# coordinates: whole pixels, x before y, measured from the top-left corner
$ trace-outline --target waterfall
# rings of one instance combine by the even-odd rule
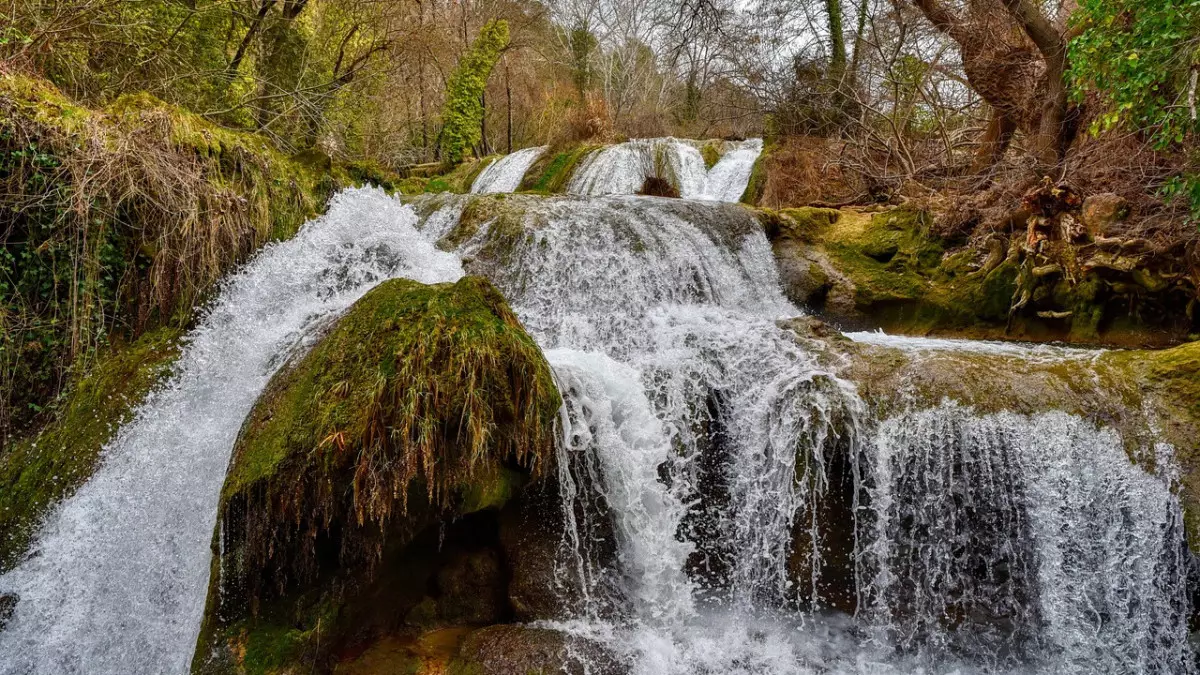
[[[608,147],[588,156],[572,177],[566,192],[576,195],[632,195],[640,191],[647,178],[653,176],[667,179],[679,190],[681,198],[711,201],[738,202],[745,190],[754,164],[762,150],[762,139],[726,143],[727,149],[711,169],[707,168],[700,152],[694,143],[672,138],[636,139]]]
[[[16,593],[20,598],[12,624],[0,634],[0,673],[185,673],[188,669],[206,594],[216,507],[230,452],[243,421],[270,377],[293,350],[301,348],[315,327],[342,311],[383,279],[404,276],[428,283],[456,280],[463,272],[455,256],[435,250],[415,229],[414,212],[377,189],[360,189],[338,194],[326,215],[306,225],[293,240],[268,246],[256,259],[225,282],[216,301],[192,333],[169,381],[139,408],[134,418],[105,449],[102,463],[93,477],[49,516],[29,557],[0,578],[0,591]]]
[[[1187,640],[1186,557],[1179,504],[1171,491],[1169,469],[1163,481],[1132,466],[1119,436],[1080,418],[1059,412],[1027,416],[1008,413],[981,415],[954,403],[889,418],[879,425],[873,456],[875,484],[870,491],[875,530],[865,553],[872,570],[868,584],[869,606],[865,611],[899,646],[912,652],[957,653],[989,666],[1015,668],[1030,662],[1052,672],[1188,672],[1193,663]],[[1170,457],[1170,449],[1161,445],[1152,449],[1160,461]]]
[[[471,193],[503,193],[517,191],[524,176],[535,161],[547,150],[548,146],[542,146],[519,150],[494,161],[482,170],[473,183],[470,190]]]
[[[339,194],[327,215],[306,225],[294,240],[270,246],[228,281],[188,341],[174,374],[108,446],[96,475],[48,518],[28,559],[0,578],[0,591],[20,595],[14,620],[0,636],[0,673],[185,673],[205,597],[216,498],[237,430],[274,371],[311,341],[313,332],[386,277],[449,282],[467,271],[490,276],[547,356],[564,397],[555,470],[564,525],[554,575],[568,615],[546,625],[598,642],[635,674],[1195,672],[1188,637],[1187,552],[1170,446],[1124,437],[1101,423],[1061,412],[986,413],[949,401],[934,406],[905,402],[877,411],[841,373],[847,356],[830,342],[800,336],[787,321],[804,313],[784,298],[769,243],[752,211],[721,201],[624,196],[504,197],[506,216],[450,238],[469,200],[499,198],[428,195],[409,208],[374,189]],[[857,332],[856,342],[902,349],[916,363],[945,351],[984,352],[991,358],[1087,366],[1100,352],[1049,346],[902,338]],[[732,147],[705,178],[676,169],[675,179],[710,196],[740,194],[760,144]],[[646,175],[622,164],[655,141],[617,145],[593,156],[577,178],[586,192],[630,185]],[[677,143],[679,167],[696,166],[696,147]],[[1131,451],[1156,468],[1150,473],[1129,461]]]
[[[748,212],[733,206],[685,200],[608,197],[529,201],[522,235],[502,261],[489,261],[487,224],[459,250],[475,269],[491,276],[548,355],[566,401],[558,477],[567,529],[558,572],[575,580],[564,588],[586,589],[569,619],[550,625],[605,644],[636,673],[973,672],[1192,672],[1187,638],[1186,552],[1167,445],[1154,446],[1156,476],[1133,465],[1117,432],[1065,413],[985,415],[955,404],[903,410],[879,420],[821,350],[790,333],[778,319],[803,313],[783,299],[768,242]],[[952,350],[1021,361],[1089,363],[1103,352],[1057,346],[895,337],[859,332],[853,340],[904,349],[916,360]],[[616,553],[604,563],[605,524],[611,526]]]

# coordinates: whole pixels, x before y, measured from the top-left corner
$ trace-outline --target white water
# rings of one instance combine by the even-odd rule
[[[652,673],[1191,672],[1181,510],[1170,490],[1169,447],[1158,445],[1162,478],[1133,467],[1116,432],[1062,413],[981,415],[953,404],[874,420],[854,390],[774,320],[801,313],[782,297],[767,241],[742,211],[712,204],[631,197],[545,201],[528,209],[527,234],[503,265],[477,264],[494,278],[554,365],[567,404],[559,468],[566,528],[559,586],[583,598],[569,619],[551,625],[604,644],[635,673]],[[1019,362],[1095,358],[1095,350],[857,334],[854,339],[904,349],[919,358],[945,351],[983,352]],[[851,594],[859,606],[854,618],[821,608],[836,604],[820,566],[840,538],[852,538]],[[474,260],[489,235],[483,230],[461,250]],[[616,541],[615,559],[606,562],[603,547],[607,525]],[[846,495],[843,513],[821,510]],[[793,560],[802,561],[806,574],[790,571]]]
[[[1050,343],[1028,343],[946,338],[916,337],[891,335],[879,331],[845,332],[847,337],[857,342],[918,353],[961,352],[1005,357],[1029,361],[1050,362],[1069,360],[1092,360],[1104,353],[1104,349],[1082,348]]]
[[[316,326],[341,311],[383,279],[404,276],[428,283],[455,280],[463,274],[457,257],[435,250],[414,228],[415,214],[377,189],[346,191],[335,198],[327,215],[307,224],[293,240],[267,247],[254,261],[227,281],[201,325],[191,333],[171,380],[141,407],[134,419],[106,449],[99,469],[88,483],[50,515],[28,559],[0,578],[0,591],[20,595],[14,620],[0,636],[0,673],[183,673],[188,671],[207,587],[216,504],[231,449],[242,422],[271,375]]]
[[[958,653],[984,666],[1063,673],[1126,672],[1189,672],[1194,663],[1187,641],[1187,565],[1180,508],[1171,490],[1171,467],[1165,467],[1163,480],[1131,466],[1118,434],[1061,412],[1024,416],[1007,413],[982,415],[950,402],[938,407],[890,418],[879,426],[873,458],[876,481],[870,495],[876,520],[865,556],[873,576],[868,580],[868,605],[862,612],[906,650],[935,654]],[[1171,449],[1163,444],[1153,449],[1158,463],[1170,462]],[[951,616],[957,631],[930,620]]]
[[[801,343],[775,321],[801,312],[784,299],[768,243],[751,214],[733,206],[684,200],[610,197],[543,200],[528,211],[527,232],[504,261],[486,260],[486,226],[459,253],[492,277],[547,353],[566,399],[558,467],[566,527],[559,567],[562,588],[573,589],[570,618],[554,625],[602,642],[635,673],[1132,672],[1190,672],[1180,510],[1170,492],[1170,448],[1154,446],[1162,479],[1130,466],[1116,433],[1068,415],[979,415],[954,403],[877,420],[813,346]],[[14,623],[0,635],[0,673],[185,673],[204,600],[215,505],[228,454],[243,419],[273,371],[314,329],[386,277],[408,276],[424,281],[452,280],[463,274],[458,257],[431,248],[460,215],[465,200],[439,201],[418,235],[411,212],[376,190],[340,194],[328,215],[306,226],[295,240],[268,249],[225,286],[212,311],[193,334],[173,378],[120,434],[95,477],[50,517],[31,558],[0,580],[0,589],[21,595]],[[859,615],[831,612],[819,564],[847,537],[858,555],[853,572]],[[840,531],[822,506],[850,493]],[[613,560],[598,549],[596,535],[609,531],[616,542]],[[912,343],[913,352],[992,345]]]
[[[548,146],[542,146],[523,149],[504,156],[494,161],[482,170],[473,183],[470,192],[479,194],[490,193],[504,193],[516,191],[520,185],[524,176],[531,166],[546,150]]]
[[[762,139],[726,143],[727,149],[714,166],[708,169],[695,143],[672,138],[637,139],[614,145],[593,153],[577,168],[568,185],[567,192],[576,195],[632,195],[640,191],[646,179],[652,176],[665,178],[678,189],[682,198],[711,201],[738,202],[744,192],[755,162],[762,149]]]

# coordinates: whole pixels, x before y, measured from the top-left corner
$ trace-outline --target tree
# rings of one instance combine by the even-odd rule
[[[466,152],[479,142],[482,134],[481,128],[484,112],[482,98],[488,79],[502,52],[509,43],[508,23],[503,20],[493,20],[485,24],[476,40],[460,59],[448,82],[447,97],[443,113],[443,124],[441,142],[443,162],[457,163],[462,160]]]
[[[912,0],[936,28],[956,42],[960,48],[964,70],[971,86],[992,108],[991,117],[980,143],[976,158],[976,169],[983,169],[995,163],[1004,153],[1015,131],[1019,129],[1029,137],[1031,153],[1044,165],[1055,165],[1063,158],[1075,135],[1075,112],[1068,102],[1066,78],[1068,64],[1067,43],[1067,19],[1074,5],[1070,0],[1064,1],[1056,18],[1049,18],[1036,0],[978,0],[957,11],[949,6],[946,0]]]

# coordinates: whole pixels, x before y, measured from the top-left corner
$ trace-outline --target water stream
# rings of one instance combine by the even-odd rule
[[[694,142],[671,138],[636,139],[595,151],[585,159],[568,184],[567,192],[577,195],[631,195],[639,192],[648,177],[664,178],[677,188],[683,199],[737,202],[745,191],[755,162],[762,150],[761,138],[726,143],[726,150],[712,167],[708,168],[699,149]]]
[[[450,254],[432,247],[462,216],[464,198],[437,201],[418,232],[413,210],[374,190],[348,191],[292,241],[270,247],[228,282],[192,336],[173,376],[110,445],[98,474],[50,516],[29,559],[0,578],[0,592],[15,591],[21,599],[11,626],[0,634],[0,673],[185,673],[204,601],[215,505],[228,455],[242,421],[272,373],[319,326],[385,278],[404,276],[435,283],[483,272],[502,290],[553,366],[565,399],[557,468],[565,527],[558,568],[570,613],[552,626],[600,642],[635,674],[709,673],[1193,672],[1187,636],[1186,550],[1169,445],[1154,444],[1156,475],[1131,465],[1118,432],[1066,413],[984,414],[954,403],[876,413],[820,347],[798,338],[779,320],[804,313],[784,299],[769,244],[753,214],[731,203],[744,191],[760,142],[737,143],[709,172],[694,145],[671,140],[666,143],[685,200],[622,196],[642,186],[645,150],[665,142],[630,142],[596,153],[571,181],[573,196],[530,201],[523,235],[500,260],[488,258],[488,225]],[[1095,352],[974,342],[915,341],[858,333],[854,339],[922,351],[979,349],[1008,359],[1091,359]],[[481,187],[514,186],[517,159]],[[615,556],[596,550],[600,531],[613,533]]]
[[[484,168],[476,178],[471,187],[471,193],[479,194],[492,193],[505,193],[517,190],[525,174],[536,160],[547,150],[548,146],[542,146],[519,150],[496,160]]]

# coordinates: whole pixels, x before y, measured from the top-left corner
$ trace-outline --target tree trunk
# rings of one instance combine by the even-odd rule
[[[976,155],[975,168],[982,171],[1001,159],[1014,130],[1020,129],[1028,140],[1029,150],[1043,167],[1053,167],[1061,162],[1075,135],[1075,123],[1069,107],[1065,79],[1067,67],[1067,39],[1063,31],[1046,17],[1035,0],[1001,0],[991,9],[981,0],[972,13],[961,16],[940,0],[911,0],[935,27],[958,43],[970,85],[994,110]],[[1014,39],[1014,35],[1023,35],[1023,39]]]
[[[980,141],[973,166],[973,172],[980,173],[985,171],[999,161],[1009,146],[1013,134],[1017,127],[1015,121],[998,109],[993,108],[988,124]]]
[[[509,65],[507,61],[507,57],[505,57],[505,83],[506,105],[506,115],[507,127],[506,131],[507,149],[507,153],[511,154],[513,152],[512,115],[512,93],[511,89]]]

